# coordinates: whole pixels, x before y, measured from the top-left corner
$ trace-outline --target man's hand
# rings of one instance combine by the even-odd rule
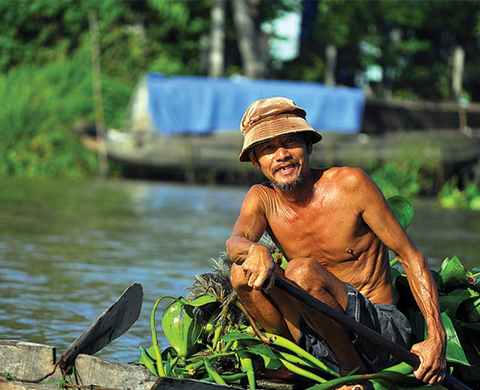
[[[262,245],[257,244],[251,246],[248,252],[248,254],[241,266],[245,276],[248,286],[258,291],[261,290],[266,280],[269,278],[268,284],[266,288],[267,293],[274,285],[277,272],[273,258],[268,248]]]
[[[446,347],[445,343],[437,339],[428,338],[424,341],[412,346],[411,351],[420,358],[420,365],[414,373],[416,378],[426,383],[433,385],[437,385],[441,383],[444,378],[444,376],[446,369]]]

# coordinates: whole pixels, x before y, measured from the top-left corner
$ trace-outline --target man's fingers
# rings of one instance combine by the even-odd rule
[[[415,377],[420,380],[431,385],[436,385],[440,384],[443,380],[445,376],[444,371],[439,368],[434,368],[432,363],[432,367],[428,368],[423,364],[423,360],[419,353],[416,355],[420,357],[420,365],[414,373]],[[442,372],[442,374],[439,373]]]

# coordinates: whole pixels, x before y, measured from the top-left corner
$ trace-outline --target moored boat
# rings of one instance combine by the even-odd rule
[[[307,118],[310,124],[324,135],[324,140],[315,148],[311,158],[312,166],[352,165],[364,168],[373,161],[384,162],[399,161],[416,156],[438,163],[448,174],[450,170],[470,170],[477,164],[480,154],[480,103],[472,103],[467,108],[451,103],[381,101],[366,99],[362,91],[356,88],[328,87],[318,83],[265,80],[210,79],[205,77],[167,77],[157,74],[148,74],[139,84],[132,98],[123,129],[107,129],[98,139],[95,124],[79,124],[74,129],[88,148],[106,154],[106,158],[123,164],[127,175],[165,180],[172,179],[194,181],[248,183],[261,178],[261,174],[249,165],[240,164],[237,159],[243,140],[238,126],[246,107],[256,99],[273,96],[287,96],[307,111]]]

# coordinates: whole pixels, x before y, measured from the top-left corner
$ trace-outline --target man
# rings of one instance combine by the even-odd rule
[[[407,347],[411,331],[409,322],[394,306],[387,247],[394,251],[403,267],[415,299],[425,318],[428,331],[426,340],[413,346],[410,350],[421,358],[421,364],[415,372],[417,378],[427,383],[437,384],[442,381],[446,367],[446,335],[441,320],[437,291],[425,257],[414,245],[392,213],[380,190],[362,170],[348,167],[315,169],[309,168],[309,156],[312,151],[312,144],[320,141],[323,137],[307,123],[305,111],[286,98],[269,98],[254,102],[247,110],[240,123],[245,142],[238,160],[252,163],[256,169],[260,169],[270,182],[253,186],[245,197],[238,220],[227,243],[227,255],[232,262],[231,281],[240,298],[252,316],[268,331],[291,339],[344,376],[358,366],[360,373],[376,371],[396,363],[393,357],[358,337],[353,335],[341,325],[292,298],[273,286],[276,275],[288,280],[313,296],[332,307],[373,328],[400,345]],[[289,261],[284,271],[275,264],[269,249],[257,242],[266,230]],[[269,278],[266,294],[261,288]]]

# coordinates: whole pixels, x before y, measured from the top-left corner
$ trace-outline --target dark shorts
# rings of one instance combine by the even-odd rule
[[[407,349],[409,343],[411,332],[411,325],[405,316],[394,305],[382,304],[373,304],[364,296],[349,284],[345,283],[348,294],[348,300],[345,314],[366,326],[376,331],[388,339]],[[323,338],[310,328],[301,317],[300,326],[301,333],[296,345],[298,345],[337,372],[339,371],[339,363],[337,357]],[[364,362],[371,371],[378,371],[391,366],[400,361],[362,337],[356,335],[351,333],[352,342],[362,358]]]

